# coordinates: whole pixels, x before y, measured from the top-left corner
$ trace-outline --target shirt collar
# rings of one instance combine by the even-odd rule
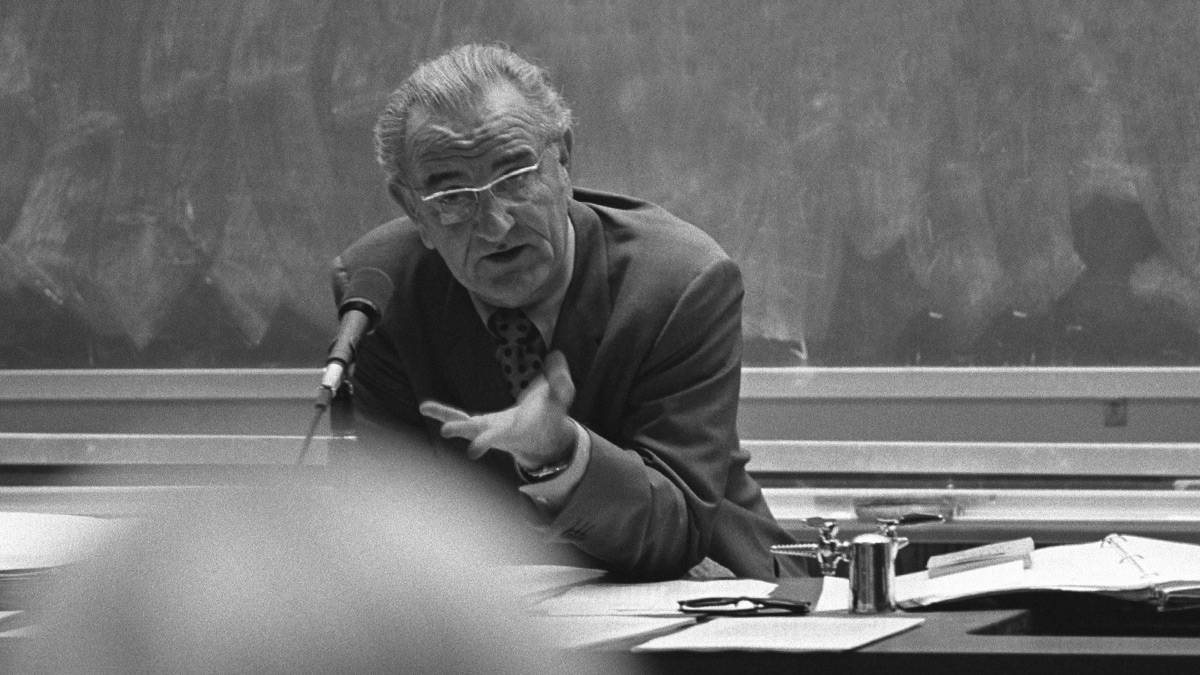
[[[552,340],[560,309],[565,298],[568,287],[573,276],[575,257],[575,228],[569,217],[564,250],[566,267],[562,283],[545,299],[533,305],[520,308],[539,331],[548,347]],[[497,308],[485,302],[472,293],[470,298],[481,320],[486,324],[491,315]]]

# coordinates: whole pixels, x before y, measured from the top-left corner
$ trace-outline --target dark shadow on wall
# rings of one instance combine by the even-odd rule
[[[1195,329],[1179,318],[1180,312],[1169,300],[1136,292],[1130,279],[1139,267],[1164,254],[1144,209],[1136,203],[1098,196],[1071,216],[1071,232],[1075,248],[1086,267],[1079,279],[1055,305],[1056,320],[1063,333],[1061,338],[1071,363],[1079,365],[1151,365],[1192,364],[1200,362],[1200,340]]]
[[[78,315],[48,303],[31,290],[22,289],[10,299],[0,326],[0,340],[6,347],[0,351],[0,369],[107,368],[165,368],[314,367],[323,362],[332,337],[325,328],[316,326],[286,307],[278,309],[262,339],[255,345],[243,335],[213,287],[198,280],[191,291],[181,295],[180,304],[174,308],[164,330],[144,349],[138,350],[126,336],[98,334],[89,328]]]
[[[1200,332],[1186,320],[1188,310],[1153,284],[1134,283],[1139,274],[1184,278],[1169,259],[1141,204],[1098,194],[1070,214],[1071,244],[1085,267],[1077,279],[1045,312],[1032,312],[1009,305],[995,315],[972,343],[958,345],[948,317],[935,308],[906,301],[921,294],[905,263],[902,244],[870,262],[850,254],[845,264],[829,338],[806,349],[800,343],[759,339],[747,339],[744,362],[750,366],[845,365],[972,366],[1079,366],[1200,365]]]

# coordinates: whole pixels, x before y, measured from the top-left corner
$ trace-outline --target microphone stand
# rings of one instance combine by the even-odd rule
[[[341,397],[345,406],[349,405],[351,394],[348,384],[348,371],[353,361],[359,340],[372,326],[372,313],[378,313],[374,306],[360,301],[348,301],[343,303],[339,331],[332,345],[314,403],[314,414],[297,460],[297,465],[304,464],[310,444],[321,417]],[[350,428],[349,415],[339,413],[339,419],[331,420],[331,424],[343,424],[343,429]]]
[[[335,282],[335,294],[339,303],[339,330],[331,347],[315,401],[314,412],[296,464],[304,465],[315,432],[325,411],[330,410],[331,439],[344,439],[353,437],[352,405],[352,392],[347,375],[352,364],[359,341],[379,320],[393,291],[393,283],[387,273],[376,267],[362,267],[343,278],[340,272]]]
[[[325,385],[320,386],[314,407],[314,413],[302,444],[301,451],[296,463],[297,467],[304,465],[314,436],[321,419],[327,409],[330,413],[330,422],[331,450],[337,442],[350,438],[353,434],[352,386],[348,380],[343,380],[335,392]]]

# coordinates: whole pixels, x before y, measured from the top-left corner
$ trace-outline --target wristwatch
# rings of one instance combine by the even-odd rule
[[[572,457],[568,456],[567,458],[557,463],[549,464],[532,469],[525,469],[518,466],[518,469],[523,478],[531,482],[540,482],[548,480],[558,475],[567,469],[571,463]]]

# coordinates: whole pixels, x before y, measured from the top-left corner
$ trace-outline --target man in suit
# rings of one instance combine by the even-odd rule
[[[377,453],[439,458],[451,466],[464,456],[472,460],[462,480],[482,476],[534,512],[550,540],[568,543],[584,560],[617,573],[645,579],[728,572],[745,577],[768,578],[776,574],[768,546],[793,541],[775,521],[746,467],[736,430],[740,375],[742,282],[738,268],[708,235],[648,202],[572,187],[569,171],[572,148],[571,114],[543,71],[501,46],[464,45],[422,65],[392,94],[376,128],[377,151],[392,195],[408,216],[381,226],[350,247],[335,263],[335,282],[365,264],[384,266],[396,287],[379,326],[361,342],[352,379],[360,437]]]

